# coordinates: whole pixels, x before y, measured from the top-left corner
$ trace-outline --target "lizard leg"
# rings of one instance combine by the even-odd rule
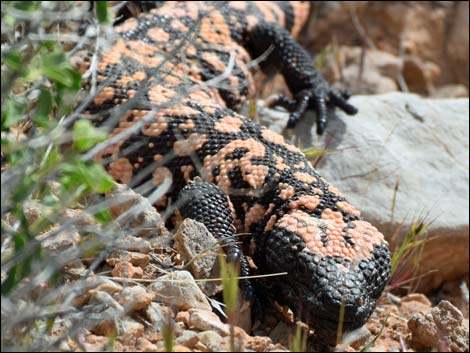
[[[312,109],[317,112],[317,133],[321,135],[327,126],[328,108],[338,107],[349,115],[357,114],[357,109],[347,102],[350,94],[345,91],[341,91],[329,85],[324,79],[312,63],[312,58],[305,49],[295,42],[287,30],[276,24],[264,22],[257,25],[246,35],[248,48],[252,57],[258,57],[264,53],[269,52],[268,56],[261,66],[265,68],[274,67],[282,74],[293,96],[294,104],[288,103],[290,99],[279,98],[274,102],[286,108],[291,112],[287,127],[292,128],[307,110]]]
[[[238,265],[240,270],[239,275],[243,277],[250,275],[250,268],[236,237],[236,230],[228,196],[217,186],[213,184],[204,182],[191,182],[180,191],[179,198],[181,201],[180,211],[184,218],[190,218],[204,224],[214,237],[222,240],[222,244],[227,257],[227,261]],[[254,297],[254,290],[251,283],[248,279],[243,279],[239,282],[243,293],[244,299],[251,302]]]

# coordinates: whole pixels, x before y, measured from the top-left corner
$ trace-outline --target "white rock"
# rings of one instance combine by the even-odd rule
[[[189,311],[190,315],[189,322],[190,327],[193,327],[201,331],[210,330],[215,331],[223,336],[229,335],[229,325],[222,323],[218,316],[214,313],[210,311],[207,311],[195,309],[190,309]]]
[[[176,271],[160,277],[149,287],[156,295],[155,299],[169,305],[175,305],[180,310],[187,310],[191,308],[195,308],[208,311],[212,311],[210,304],[201,290],[197,285],[192,275],[187,271]]]

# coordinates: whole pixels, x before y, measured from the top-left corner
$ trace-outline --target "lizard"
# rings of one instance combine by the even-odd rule
[[[326,128],[328,109],[337,107],[351,115],[358,111],[348,102],[349,94],[329,85],[313,65],[311,55],[295,41],[309,15],[309,3],[305,1],[246,1],[202,2],[148,2],[145,11],[122,20],[114,27],[115,33],[111,46],[99,51],[95,77],[97,92],[82,117],[110,131],[113,137],[121,136],[117,142],[100,152],[97,158],[117,182],[128,184],[144,193],[154,190],[170,180],[171,184],[163,201],[178,199],[180,214],[203,223],[214,236],[226,240],[227,258],[239,263],[242,275],[250,273],[243,250],[236,241],[237,231],[250,232],[256,247],[253,257],[259,273],[288,272],[287,276],[272,277],[263,281],[270,297],[287,306],[317,332],[327,336],[335,335],[340,320],[344,331],[353,330],[363,325],[374,311],[376,304],[390,277],[391,254],[384,236],[372,225],[361,218],[360,212],[334,187],[324,180],[298,148],[286,142],[284,138],[238,113],[243,104],[256,93],[252,67],[253,60],[265,56],[258,64],[264,69],[274,68],[283,75],[292,97],[280,95],[272,104],[282,106],[290,112],[288,126],[292,128],[308,109],[316,112],[317,132],[321,134]],[[83,74],[92,66],[91,53],[79,65]],[[250,298],[251,282],[242,281],[243,290]],[[93,88],[92,78],[84,79],[85,92]],[[200,182],[192,181],[199,176]]]

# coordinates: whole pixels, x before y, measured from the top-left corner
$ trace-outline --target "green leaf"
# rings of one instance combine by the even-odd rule
[[[50,90],[43,87],[43,88],[40,89],[40,94],[37,102],[36,111],[37,116],[35,116],[33,120],[41,126],[44,124],[44,120],[48,121],[47,120],[48,116],[52,110],[53,106],[53,98],[51,93]]]
[[[12,194],[12,203],[18,205],[20,205],[32,192],[37,182],[37,176],[33,175],[27,175],[22,178],[21,183],[19,183]]]
[[[79,160],[72,163],[64,163],[61,167],[62,175],[61,179],[62,187],[68,192],[73,192],[79,189],[83,189],[87,192],[102,193],[106,193],[114,186],[114,182],[110,175],[106,173],[103,167],[95,162],[92,161],[86,162]]]
[[[108,6],[108,1],[96,1],[96,13],[99,23],[102,24],[109,23],[111,19],[111,17]]]
[[[10,69],[15,70],[19,70],[21,67],[21,55],[19,52],[15,51],[12,52],[7,54],[4,59],[4,64],[7,65]]]
[[[8,273],[7,277],[3,283],[1,285],[1,294],[4,295],[8,295],[10,292],[16,285],[19,282],[17,274],[17,266],[15,265]]]
[[[61,67],[48,66],[43,68],[43,72],[46,77],[53,81],[57,83],[59,83],[66,87],[70,87],[72,86],[74,82],[74,78],[72,73],[70,69],[69,68]]]
[[[26,106],[24,100],[20,100],[14,97],[10,97],[6,99],[3,112],[1,116],[2,122],[2,131],[7,131],[11,126],[16,125],[19,121],[23,119]]]
[[[109,209],[105,209],[95,213],[94,216],[99,222],[104,223],[109,222],[112,218],[112,214],[110,210]]]
[[[90,121],[86,120],[79,120],[74,124],[72,132],[73,133],[74,145],[79,151],[86,151],[98,143],[105,140],[107,138],[107,134],[103,131],[93,126]]]
[[[79,89],[81,76],[77,71],[73,69],[70,63],[66,57],[63,51],[62,47],[53,45],[52,49],[43,48],[43,50],[52,50],[52,52],[42,53],[41,50],[42,60],[42,73],[48,78],[54,82],[62,85],[68,88],[72,88]]]
[[[12,4],[16,9],[27,11],[32,11],[38,9],[40,5],[40,2],[38,1],[13,1]]]
[[[32,251],[33,254],[29,254],[25,256],[23,260],[18,261],[11,269],[8,273],[7,278],[1,286],[1,294],[6,295],[11,292],[23,278],[27,277],[31,273],[32,265],[33,258],[38,258],[41,254],[41,250],[38,242],[37,241],[34,248]],[[13,236],[13,240],[15,247],[15,254],[17,254],[25,249],[26,245],[31,242],[28,238],[27,234],[17,234]]]

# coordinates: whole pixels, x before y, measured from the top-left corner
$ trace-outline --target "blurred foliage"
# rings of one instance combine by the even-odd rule
[[[100,164],[83,158],[83,154],[107,138],[107,134],[86,120],[76,120],[81,116],[74,113],[81,85],[81,74],[72,67],[68,53],[75,43],[60,39],[61,35],[70,31],[69,23],[75,23],[77,30],[91,14],[84,9],[78,13],[74,2],[4,1],[1,5],[2,26],[1,79],[2,96],[1,105],[2,199],[2,269],[7,275],[1,286],[2,295],[8,295],[21,281],[32,273],[33,265],[47,256],[36,237],[54,224],[65,209],[92,195],[108,192],[113,186],[113,181]],[[32,199],[48,210],[47,214],[30,225],[25,214]],[[95,9],[99,23],[110,23],[107,1],[99,1]],[[109,213],[101,208],[95,216],[100,222],[109,218]],[[51,40],[49,35],[54,30],[58,40]],[[57,181],[60,188],[56,191],[53,186]],[[53,16],[60,13],[65,16]]]

